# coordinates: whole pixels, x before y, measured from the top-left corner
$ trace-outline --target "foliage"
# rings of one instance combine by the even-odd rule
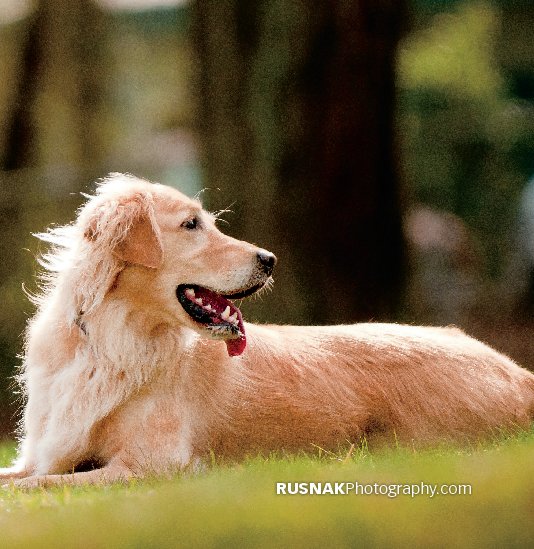
[[[533,433],[466,450],[450,448],[421,452],[400,449],[383,453],[372,453],[364,448],[350,454],[259,458],[250,459],[241,465],[227,466],[215,465],[201,475],[130,483],[126,486],[72,488],[67,486],[48,491],[40,490],[27,493],[12,488],[6,489],[0,497],[2,544],[9,547],[200,547],[309,547],[318,546],[343,547],[365,546],[398,547],[458,546],[465,547],[494,547],[529,546],[534,540],[532,517],[532,477],[534,473],[534,437]],[[472,496],[400,497],[343,495],[333,496],[275,496],[275,482],[319,482],[356,481],[363,483],[472,483]]]
[[[503,266],[514,227],[518,194],[534,169],[531,154],[526,154],[534,144],[534,105],[513,96],[504,69],[499,63],[498,51],[506,37],[500,34],[501,12],[492,2],[460,2],[452,12],[436,14],[428,24],[408,36],[400,48],[398,62],[400,94],[400,122],[402,134],[405,172],[416,200],[457,214],[468,223],[483,243],[489,274],[498,275]]]

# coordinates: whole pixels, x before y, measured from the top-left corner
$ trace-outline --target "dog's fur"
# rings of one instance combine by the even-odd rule
[[[228,357],[225,342],[214,340],[186,314],[174,294],[179,283],[194,283],[229,294],[268,280],[257,268],[257,247],[225,236],[215,228],[214,217],[202,210],[199,203],[170,188],[115,173],[99,185],[96,196],[90,197],[73,225],[50,231],[41,237],[54,245],[43,261],[49,272],[46,288],[38,300],[38,310],[27,329],[24,367],[19,379],[27,396],[18,459],[12,468],[0,471],[3,480],[14,480],[22,486],[111,481],[154,472],[165,473],[182,468],[212,453],[234,459],[246,454],[279,450],[314,450],[312,444],[331,449],[346,442],[393,440],[403,443],[431,443],[443,440],[469,441],[495,432],[529,427],[534,411],[534,376],[494,350],[454,328],[415,327],[391,324],[358,324],[350,326],[304,327],[245,324],[249,343],[242,356]],[[80,464],[93,459],[102,465],[100,469],[72,473]],[[196,231],[184,228],[183,223],[196,214],[202,223]]]

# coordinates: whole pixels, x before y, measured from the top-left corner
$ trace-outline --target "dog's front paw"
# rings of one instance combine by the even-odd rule
[[[11,467],[7,468],[0,468],[0,485],[4,486],[8,485],[10,481],[14,481],[14,480],[23,478],[28,476],[28,472],[20,467]]]

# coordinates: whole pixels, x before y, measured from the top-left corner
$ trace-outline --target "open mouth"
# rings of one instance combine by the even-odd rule
[[[179,285],[176,290],[177,298],[184,309],[192,319],[210,332],[212,336],[226,341],[228,355],[233,356],[241,355],[246,346],[246,338],[243,320],[240,310],[229,299],[240,299],[251,295],[263,287],[264,283],[261,283],[245,290],[241,290],[234,293],[224,295],[198,285],[186,284]]]

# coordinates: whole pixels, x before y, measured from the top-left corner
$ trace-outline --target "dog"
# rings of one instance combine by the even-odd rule
[[[499,353],[453,327],[438,328],[374,323],[318,327],[259,325],[246,323],[233,300],[245,298],[270,284],[276,256],[265,250],[222,234],[215,226],[216,217],[203,210],[200,203],[169,187],[121,174],[110,174],[80,210],[75,223],[38,235],[52,247],[40,260],[48,272],[41,295],[36,297],[37,311],[27,326],[23,365],[19,379],[25,398],[18,457],[11,468],[0,470],[0,480],[23,487],[112,482],[152,474],[168,474],[190,467],[201,467],[207,455],[236,461],[250,454],[338,448],[340,444],[394,440],[401,444],[431,444],[442,441],[471,441],[503,431],[529,428],[534,414],[534,375]]]

